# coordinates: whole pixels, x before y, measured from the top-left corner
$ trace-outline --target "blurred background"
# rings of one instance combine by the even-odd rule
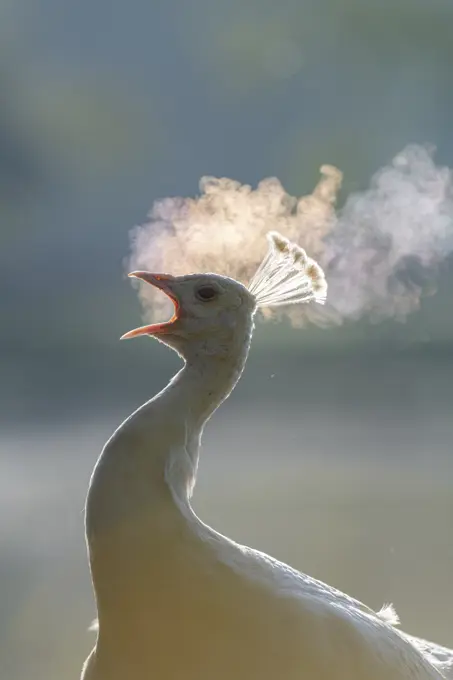
[[[0,316],[0,677],[5,680],[64,680],[77,677],[94,638],[86,629],[95,614],[84,546],[83,505],[90,472],[105,440],[124,417],[164,385],[179,366],[177,357],[154,341],[117,342],[120,335],[141,322],[137,296],[123,275],[130,228],[144,221],[153,201],[164,196],[195,196],[201,175],[227,176],[252,185],[273,174],[296,196],[312,191],[321,163],[337,164],[345,174],[342,195],[366,187],[371,176],[408,143],[435,143],[437,163],[453,166],[451,115],[453,108],[453,4],[448,0],[193,0],[116,1],[0,0]],[[242,383],[207,428],[194,505],[203,519],[236,539],[266,551],[376,607],[392,600],[407,630],[453,647],[453,418],[453,263],[450,257],[438,273],[438,292],[404,323],[350,323],[334,330],[294,329],[286,323],[259,325]]]

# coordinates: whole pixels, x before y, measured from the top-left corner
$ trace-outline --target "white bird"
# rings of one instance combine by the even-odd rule
[[[248,288],[228,277],[212,274],[175,276],[137,272],[132,275],[164,291],[175,303],[175,314],[170,321],[136,329],[122,337],[151,335],[172,348],[184,359],[184,366],[164,390],[137,410],[118,428],[106,444],[92,474],[86,505],[86,534],[98,615],[97,642],[82,671],[83,680],[428,680],[453,677],[453,651],[406,635],[394,627],[399,622],[391,606],[376,612],[342,592],[301,573],[267,555],[230,540],[202,522],[191,507],[190,500],[196,477],[200,439],[206,421],[228,396],[242,373],[249,349],[256,309],[262,306],[325,300],[326,286],[321,268],[300,248],[272,232],[269,252]]]

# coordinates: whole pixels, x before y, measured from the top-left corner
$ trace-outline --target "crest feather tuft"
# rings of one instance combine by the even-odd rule
[[[327,283],[322,269],[312,258],[308,257],[304,249],[289,240],[276,231],[268,232],[269,249],[266,255],[249,284],[249,291],[255,296],[258,307],[264,307],[303,303],[313,301],[324,305],[327,292]]]

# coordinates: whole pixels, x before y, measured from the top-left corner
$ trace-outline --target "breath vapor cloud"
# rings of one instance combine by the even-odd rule
[[[263,179],[256,188],[225,178],[204,177],[200,182],[200,195],[195,198],[169,198],[157,201],[151,209],[148,223],[133,230],[128,268],[161,271],[177,275],[195,272],[214,272],[230,276],[247,284],[255,272],[267,250],[266,233],[277,231],[300,245],[323,267],[329,288],[326,306],[299,305],[264,311],[264,317],[286,314],[295,326],[310,321],[320,325],[338,324],[348,319],[354,320],[366,315],[375,321],[391,317],[401,320],[418,308],[422,294],[432,292],[436,267],[453,251],[453,177],[450,168],[435,166],[432,149],[411,144],[373,176],[367,190],[349,195],[339,212],[334,209],[342,180],[341,170],[327,164],[320,168],[321,178],[311,194],[299,198],[288,195],[277,178]],[[167,303],[148,286],[138,289],[146,319],[152,321],[168,312]]]

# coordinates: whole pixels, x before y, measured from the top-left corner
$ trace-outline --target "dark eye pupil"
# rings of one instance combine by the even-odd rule
[[[213,287],[209,286],[204,286],[200,288],[199,288],[197,292],[198,297],[203,300],[209,300],[213,299],[216,295],[216,291]]]

